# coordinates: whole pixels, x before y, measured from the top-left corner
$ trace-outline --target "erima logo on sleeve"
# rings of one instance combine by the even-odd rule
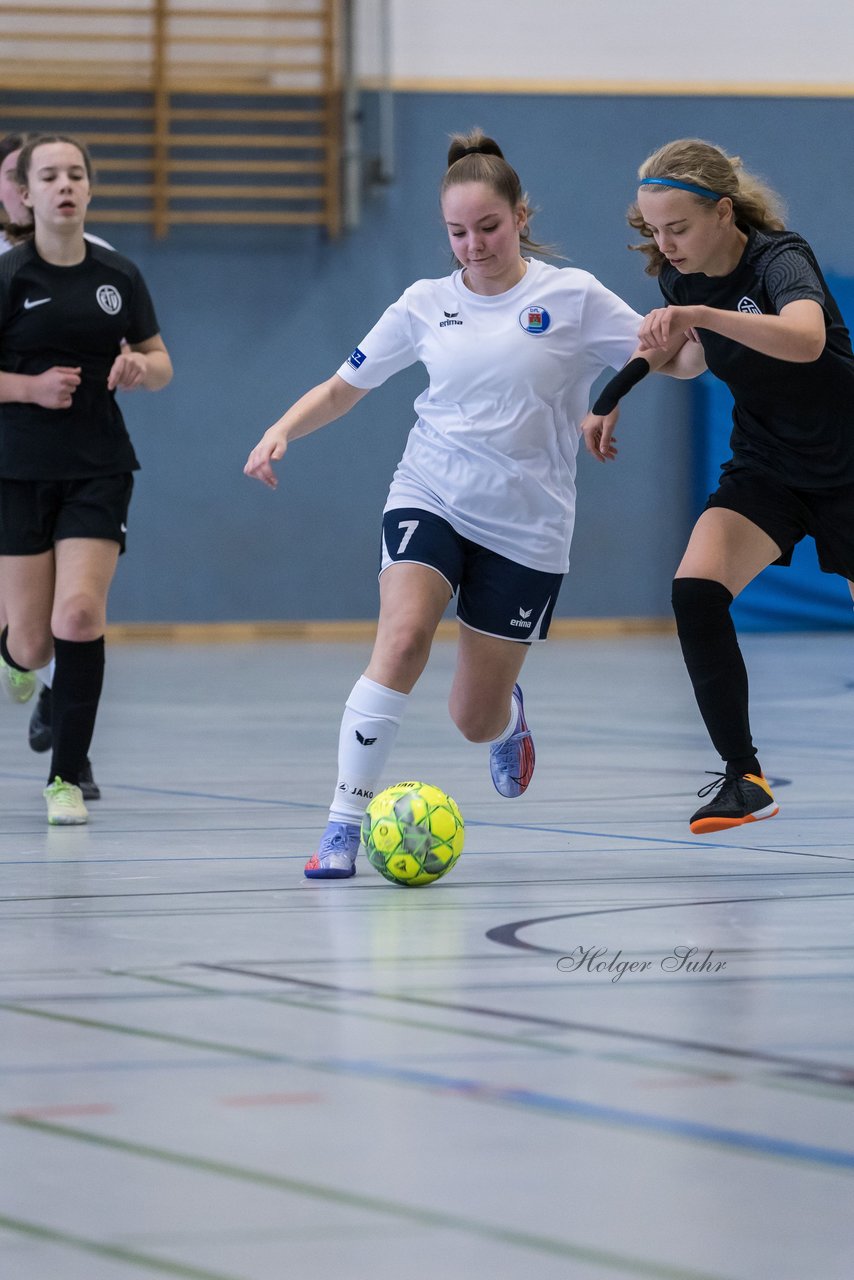
[[[367,357],[363,351],[356,347],[353,352],[348,358],[347,362],[352,368],[357,369],[363,364]]]

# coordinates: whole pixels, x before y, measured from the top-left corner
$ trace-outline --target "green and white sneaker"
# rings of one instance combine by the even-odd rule
[[[63,782],[58,776],[43,792],[47,805],[48,825],[82,825],[88,822],[89,815],[84,803],[81,790],[78,786]]]
[[[18,703],[25,703],[32,697],[38,682],[36,673],[32,671],[21,671],[11,666],[0,655],[0,682],[11,701]]]

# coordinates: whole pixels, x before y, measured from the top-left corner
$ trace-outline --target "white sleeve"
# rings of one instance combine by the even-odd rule
[[[587,348],[600,360],[603,368],[609,367],[617,370],[623,367],[638,345],[637,336],[643,318],[618,296],[610,291],[592,276],[590,286],[586,293],[582,313],[582,330]]]
[[[406,292],[402,297],[389,307],[359,345],[337,371],[339,376],[351,385],[361,389],[372,389],[378,387],[394,374],[414,363],[420,358],[415,346]]]

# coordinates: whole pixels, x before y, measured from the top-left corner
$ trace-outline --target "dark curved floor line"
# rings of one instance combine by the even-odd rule
[[[798,894],[782,897],[778,894],[753,897],[694,900],[687,899],[674,902],[657,903],[653,902],[616,907],[597,908],[528,919],[494,927],[486,932],[485,938],[501,945],[548,955],[562,956],[563,951],[523,941],[517,937],[519,930],[536,925],[561,920],[594,916],[711,905],[727,905],[764,902],[785,903],[815,899],[836,899],[854,897],[854,893],[831,893],[827,894]]]

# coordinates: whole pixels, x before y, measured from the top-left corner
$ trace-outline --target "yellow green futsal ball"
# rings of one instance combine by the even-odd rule
[[[361,838],[370,864],[388,880],[401,885],[413,887],[431,883],[446,874],[456,863],[463,849],[464,837],[464,822],[458,806],[451,797],[435,786],[416,781],[404,781],[387,788],[375,796],[366,808],[361,827]]]

